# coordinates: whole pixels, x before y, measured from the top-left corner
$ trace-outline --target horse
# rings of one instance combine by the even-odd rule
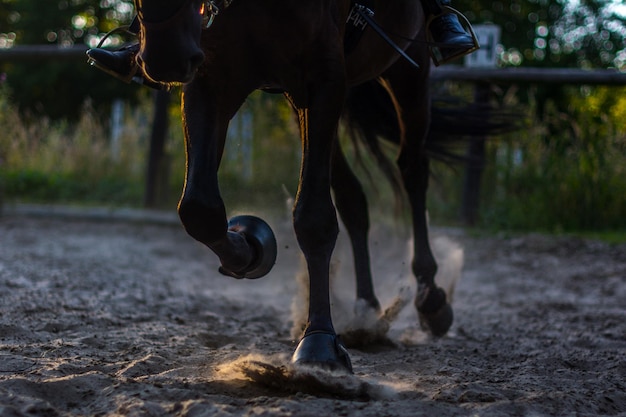
[[[349,235],[353,250],[356,275],[356,297],[375,310],[381,309],[374,291],[367,238],[370,225],[366,197],[338,142],[338,126],[348,114],[365,136],[385,135],[384,125],[376,126],[359,117],[358,107],[377,104],[353,98],[383,91],[393,126],[386,134],[394,136],[400,150],[395,163],[410,206],[414,239],[412,271],[417,281],[415,304],[422,326],[435,336],[445,335],[453,322],[453,312],[445,292],[434,283],[437,265],[429,244],[426,214],[426,195],[429,173],[429,160],[425,146],[431,115],[428,84],[431,64],[427,42],[425,14],[418,0],[371,1],[378,28],[393,28],[394,48],[369,26],[363,30],[357,43],[348,50],[344,43],[353,6],[350,0],[135,0],[141,31],[137,63],[148,78],[161,83],[182,84],[182,110],[187,162],[184,186],[178,205],[179,218],[188,234],[211,249],[220,260],[222,274],[239,279],[257,279],[270,272],[276,257],[276,239],[268,224],[255,216],[239,216],[229,220],[220,194],[217,174],[230,121],[249,94],[258,89],[283,93],[290,103],[299,122],[302,156],[298,190],[293,208],[293,225],[297,240],[306,262],[309,278],[309,303],[307,324],[291,359],[293,364],[353,372],[348,351],[337,335],[332,322],[329,283],[329,266],[339,229],[337,212]]]

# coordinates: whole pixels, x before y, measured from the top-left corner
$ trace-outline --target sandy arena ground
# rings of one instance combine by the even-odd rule
[[[388,335],[393,344],[379,344],[367,349],[350,349],[356,375],[348,376],[292,370],[288,358],[294,346],[294,330],[306,302],[299,294],[300,256],[288,221],[268,219],[277,233],[280,250],[277,266],[268,277],[254,281],[238,281],[219,275],[215,255],[186,235],[177,222],[153,218],[147,223],[114,220],[110,217],[36,217],[6,212],[0,221],[0,417],[33,416],[373,416],[573,416],[626,415],[626,245],[612,245],[573,238],[532,235],[509,237],[476,237],[458,230],[435,230],[433,234],[442,271],[453,283],[464,259],[463,271],[454,294],[455,323],[448,337],[433,341],[420,331],[412,304],[414,284],[409,272],[409,239],[382,225],[372,231],[373,266],[381,300],[386,306],[408,294],[411,299],[392,325]],[[352,320],[353,282],[349,247],[341,234],[333,269],[336,279],[335,319],[345,327]]]

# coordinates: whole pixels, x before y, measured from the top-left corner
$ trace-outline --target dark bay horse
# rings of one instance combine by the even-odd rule
[[[276,243],[270,229],[262,220],[249,216],[228,220],[219,189],[217,175],[229,123],[248,95],[257,89],[283,92],[295,111],[300,124],[302,159],[299,187],[293,211],[293,223],[298,242],[308,265],[310,295],[307,327],[291,360],[298,364],[309,364],[334,369],[352,370],[348,353],[337,337],[332,323],[329,290],[329,264],[338,233],[337,210],[352,241],[357,277],[357,297],[378,310],[380,306],[373,289],[367,242],[369,224],[366,198],[359,183],[346,162],[337,141],[338,124],[350,101],[351,94],[374,80],[384,87],[394,115],[396,140],[399,144],[397,167],[411,206],[415,241],[412,268],[419,286],[415,302],[423,326],[436,336],[445,335],[452,322],[452,312],[444,291],[434,284],[437,265],[429,247],[425,204],[429,167],[424,145],[430,122],[428,86],[430,59],[425,40],[425,15],[418,0],[373,1],[376,21],[421,68],[416,68],[396,52],[374,30],[366,29],[357,45],[346,55],[343,47],[347,21],[351,8],[351,0],[213,0],[135,0],[141,27],[141,48],[136,61],[152,80],[183,85],[183,122],[186,144],[187,166],[185,184],[178,210],[183,225],[190,235],[210,248],[221,259],[221,273],[237,278],[257,278],[269,272],[276,256]],[[367,135],[377,135],[385,132],[363,131]]]

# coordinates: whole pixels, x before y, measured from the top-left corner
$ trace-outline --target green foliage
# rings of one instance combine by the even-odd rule
[[[57,44],[65,47],[77,44],[84,44],[94,47],[103,34],[122,24],[129,23],[133,15],[133,3],[129,0],[71,0],[50,1],[26,0],[0,0],[0,18],[2,35],[13,39],[12,45],[5,45],[1,47],[9,47],[15,45],[38,44]],[[122,39],[114,36],[113,43],[121,43]]]
[[[73,173],[47,173],[39,171],[6,171],[0,170],[0,179],[5,185],[6,196],[12,198],[19,198],[24,201],[57,203],[103,204],[117,206],[139,205],[141,199],[142,187],[140,183],[130,182],[128,178],[114,177],[108,177],[100,178],[94,181],[80,177]]]
[[[548,103],[539,118],[530,93],[530,108],[522,108],[519,115],[527,115],[526,128],[509,136],[491,139],[488,143],[489,161],[483,184],[481,214],[482,227],[498,230],[541,230],[553,232],[592,231],[626,231],[626,165],[626,126],[621,122],[626,116],[626,95],[624,89],[597,88],[568,89],[564,93],[571,108],[566,112],[561,111],[552,103]],[[126,117],[120,156],[113,156],[105,130],[90,107],[85,107],[78,125],[44,119],[35,121],[24,119],[0,92],[0,129],[8,135],[0,135],[0,180],[4,185],[6,200],[125,205],[139,206],[142,201],[149,121],[151,117],[150,102]],[[286,189],[291,198],[295,195],[301,157],[297,128],[291,112],[282,97],[255,93],[246,104],[244,110],[250,112],[254,121],[250,133],[235,129],[230,136],[220,171],[221,190],[230,212],[240,210],[286,210]],[[434,174],[429,192],[429,212],[435,224],[458,223],[463,168],[433,163]],[[390,222],[389,218],[406,219],[406,211],[400,218],[393,208],[393,195],[372,160],[363,151],[359,157],[363,163],[356,171],[366,188],[372,208],[373,222]],[[168,165],[165,169],[170,173],[168,208],[173,209],[183,184],[185,159],[178,103],[172,103],[171,124],[166,148]],[[504,91],[502,100],[515,100],[517,95]],[[348,149],[348,155],[354,166],[357,156]],[[391,157],[397,150],[388,148]]]
[[[125,205],[141,205],[143,198],[150,121],[152,117],[151,102],[147,101],[126,117],[119,157],[113,155],[105,127],[97,116],[98,112],[89,106],[84,107],[77,123],[69,123],[46,118],[32,119],[23,117],[10,103],[6,94],[0,94],[0,128],[8,134],[0,136],[0,183],[4,183],[6,199],[12,201],[30,201]],[[223,196],[230,208],[247,206],[258,210],[262,207],[283,209],[286,198],[285,190],[293,196],[296,192],[300,161],[299,135],[291,112],[282,96],[274,96],[258,93],[250,97],[242,110],[251,114],[254,120],[250,133],[231,133],[220,171],[220,179]],[[179,101],[173,100],[170,114],[170,129],[166,144],[166,164],[163,168],[169,173],[165,205],[170,208],[174,207],[182,189],[185,171],[185,160]],[[250,142],[244,141],[243,136],[249,136]],[[248,168],[249,174],[243,175]]]
[[[111,102],[115,99],[132,100],[139,94],[139,86],[129,86],[87,65],[86,60],[60,61],[31,59],[26,62],[0,62],[0,74],[4,74],[13,91],[13,98],[22,112],[57,119],[69,119],[76,120],[85,101],[91,98],[99,114],[108,115]],[[116,0],[69,0],[55,1],[27,0],[0,0],[0,48],[27,45],[56,45],[66,47],[84,44],[93,48],[106,32],[121,24],[128,23],[132,16],[132,2]],[[119,45],[125,40],[115,35],[111,43]]]
[[[4,132],[0,137],[0,181],[7,200],[73,203],[77,202],[105,204],[140,204],[143,190],[144,149],[141,138],[146,136],[146,129],[130,121],[120,139],[121,147],[120,155],[114,155],[109,145],[107,135],[94,110],[88,106],[84,107],[78,122],[74,124],[43,118],[32,120],[25,118],[14,108],[10,106],[6,93],[0,87],[0,129]]]
[[[31,117],[46,117],[58,120],[64,119],[74,121],[80,117],[82,107],[87,100],[91,101],[104,121],[109,114],[113,100],[122,99],[136,104],[139,96],[144,92],[139,85],[127,85],[89,66],[81,61],[77,62],[66,62],[32,61],[28,63],[17,63],[4,66],[8,83],[11,85],[15,102],[22,113]]]
[[[626,167],[623,162],[626,156],[626,133],[622,120],[623,114],[616,111],[614,119],[603,108],[624,109],[626,105],[623,88],[611,95],[608,88],[569,90],[572,105],[568,113],[561,112],[553,105],[547,105],[541,121],[534,118],[528,121],[529,130],[515,134],[510,140],[491,143],[491,164],[487,174],[483,217],[485,225],[498,229],[539,229],[553,232],[581,230],[626,230]],[[614,103],[615,97],[621,97],[618,103]]]
[[[626,70],[626,16],[623,10],[623,2],[611,0],[561,0],[557,1],[537,0],[454,0],[453,5],[464,13],[472,23],[494,23],[502,27],[500,57],[502,66],[539,66],[614,68]]]
[[[494,22],[502,27],[502,48],[500,54],[502,65],[609,67],[626,69],[626,52],[624,40],[626,36],[626,17],[623,13],[623,2],[612,0],[563,0],[557,1],[535,0],[453,0],[453,6],[464,12],[472,23]],[[0,0],[0,48],[23,45],[48,44],[67,46],[84,44],[93,48],[107,31],[129,22],[133,14],[133,2],[129,0],[67,0],[53,1],[31,0]],[[38,116],[43,115],[56,119],[78,119],[82,104],[90,97],[99,114],[106,115],[113,98],[133,99],[140,95],[140,87],[126,85],[80,62],[41,61],[0,63],[0,74],[6,73],[14,92],[14,100],[22,111]],[[126,40],[118,36],[112,36],[108,46],[119,46]]]
[[[491,163],[485,176],[483,210],[485,226],[496,228],[560,230],[625,229],[624,220],[626,187],[624,174],[626,101],[623,89],[596,88],[566,89],[559,86],[523,87],[516,93],[506,95],[527,107],[519,113],[527,114],[529,130],[490,142]],[[128,118],[120,158],[111,156],[105,119],[112,98],[137,98],[148,91],[124,84],[79,62],[40,62],[0,64],[0,77],[5,72],[8,81],[0,84],[0,179],[10,200],[85,201],[102,204],[141,204],[147,131],[151,113],[143,108]],[[624,16],[615,13],[607,1],[556,2],[540,0],[454,0],[452,5],[465,13],[473,23],[493,22],[503,27],[501,57],[502,65],[611,67],[626,69]],[[235,130],[230,137],[220,172],[223,195],[229,207],[246,202],[251,206],[284,207],[283,185],[291,195],[295,195],[300,159],[297,128],[283,98],[258,94],[251,97],[243,108],[254,118],[250,133]],[[0,0],[0,48],[26,44],[95,45],[105,32],[131,19],[133,2],[123,0],[66,0],[49,2],[38,0]],[[462,168],[451,172],[436,166],[429,196],[432,218],[449,223],[458,217]],[[184,152],[179,111],[173,105],[167,153],[171,205],[175,204],[184,179]],[[371,199],[389,213],[390,197],[385,184],[367,185]],[[111,42],[120,44],[125,39],[113,38]],[[366,168],[377,178],[375,167]],[[6,85],[12,88],[11,100]]]

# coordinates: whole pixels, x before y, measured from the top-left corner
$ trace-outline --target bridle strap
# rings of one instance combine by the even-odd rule
[[[187,7],[193,0],[185,0],[181,5],[179,9],[171,16],[161,21],[154,21],[146,20],[143,10],[139,7],[138,0],[135,0],[135,4],[138,17],[141,23],[144,27],[149,28],[155,30],[164,29],[172,26],[178,22],[183,17]]]
[[[134,0],[137,15],[142,25],[147,28],[155,30],[161,30],[166,29],[172,26],[182,19],[187,6],[194,0],[185,0],[177,11],[171,16],[161,21],[151,21],[146,19],[138,0]],[[204,18],[203,28],[206,29],[211,26],[215,17],[219,14],[220,10],[229,7],[233,0],[209,0],[204,2],[202,10],[204,11],[203,20]]]
[[[220,12],[221,9],[225,9],[229,7],[233,0],[208,0],[203,3],[203,29],[206,30],[212,25],[215,18]]]

